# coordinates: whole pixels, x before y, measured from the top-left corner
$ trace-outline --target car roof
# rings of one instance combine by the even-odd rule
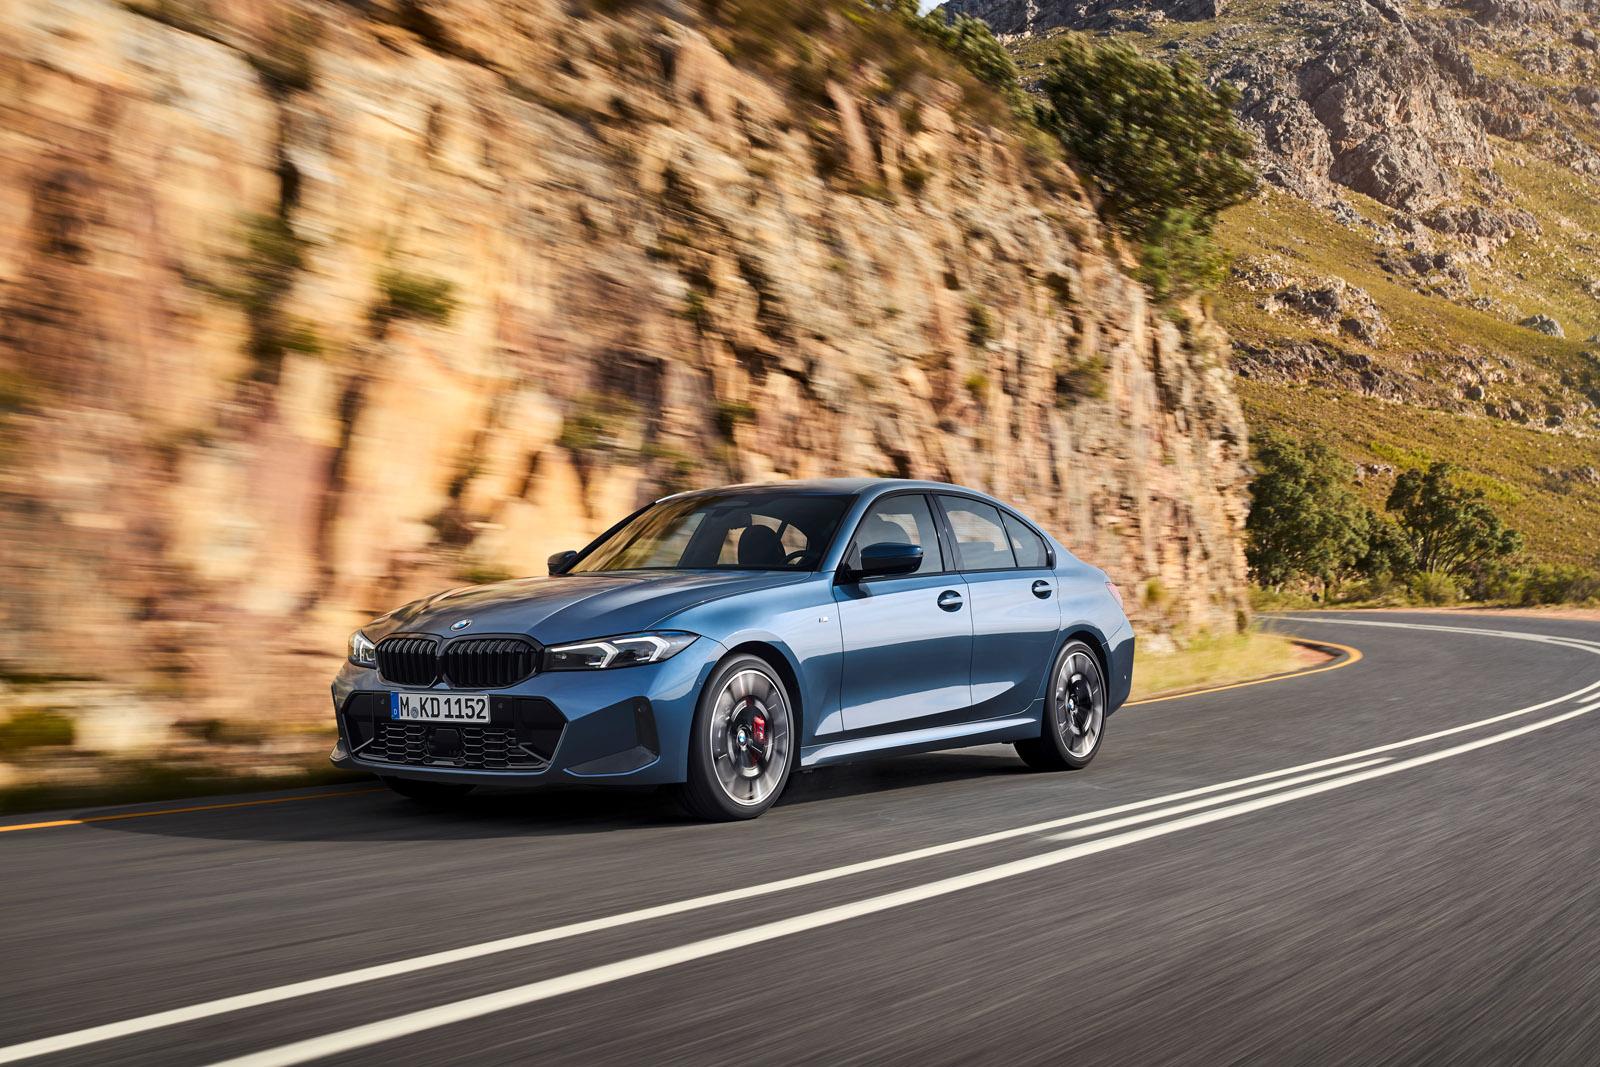
[[[1011,513],[1023,516],[1026,523],[1058,548],[1063,547],[1037,523],[1016,507],[986,493],[956,484],[936,481],[877,477],[855,477],[796,480],[777,482],[740,484],[688,491],[657,500],[683,499],[729,493],[744,493],[755,494],[780,493],[810,495],[848,495],[872,500],[891,491],[910,491],[951,492],[975,497],[989,502]]]
[[[915,489],[935,491],[953,491],[992,499],[982,492],[954,484],[935,481],[891,478],[855,477],[851,478],[831,478],[731,485],[684,492],[665,499],[727,493],[770,493],[779,492],[810,495],[857,495],[868,493],[875,496],[885,491]]]

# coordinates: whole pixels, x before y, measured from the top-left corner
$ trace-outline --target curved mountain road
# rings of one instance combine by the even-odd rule
[[[430,812],[371,789],[314,790],[266,804],[78,823],[75,814],[0,822],[0,1063],[248,1064],[783,1062],[1252,1062],[1600,1062],[1600,623],[1539,617],[1321,612],[1275,622],[1283,630],[1360,648],[1358,663],[1270,683],[1132,706],[1111,719],[1102,755],[1082,774],[1030,775],[1007,748],[907,757],[802,775],[774,811],[751,825],[695,825],[654,795],[562,792],[476,797],[458,812]]]

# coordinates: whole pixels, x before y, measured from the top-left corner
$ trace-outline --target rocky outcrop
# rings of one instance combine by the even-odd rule
[[[1164,20],[1195,21],[1216,18],[1229,8],[1228,0],[1074,0],[1070,2],[1053,2],[1049,0],[947,0],[940,9],[950,15],[961,14],[983,19],[998,35],[1039,34],[1056,28],[1101,29],[1120,27],[1148,28]]]
[[[1218,72],[1242,88],[1241,116],[1259,132],[1267,175],[1283,187],[1316,201],[1331,198],[1330,184],[1341,185],[1397,208],[1422,211],[1459,195],[1461,172],[1485,171],[1493,163],[1484,116],[1462,85],[1479,86],[1470,57],[1455,37],[1430,22],[1412,22],[1398,6],[1375,6],[1357,1],[1325,6],[1306,26],[1306,34],[1261,50],[1244,50]]]
[[[1535,143],[1541,154],[1583,173],[1600,173],[1600,158],[1571,130],[1562,114],[1538,88],[1478,70],[1472,54],[1492,47],[1517,51],[1519,63],[1545,74],[1592,79],[1600,74],[1588,28],[1571,29],[1574,16],[1594,14],[1587,0],[1546,4],[1522,0],[1482,0],[1471,7],[1472,17],[1439,17],[1432,4],[1382,0],[1336,0],[1330,4],[1277,4],[1269,14],[1239,15],[1231,8],[1173,0],[1040,0],[1026,4],[1003,0],[953,0],[945,8],[985,19],[1000,33],[1041,34],[1054,30],[1150,31],[1167,18],[1219,22],[1198,51],[1208,68],[1241,89],[1240,115],[1259,137],[1263,173],[1282,188],[1317,202],[1331,202],[1339,185],[1401,210],[1424,211],[1459,200],[1471,181],[1493,182],[1491,136]],[[1532,48],[1521,38],[1531,24],[1545,29]]]
[[[1321,42],[1315,56],[1292,72],[1298,93],[1327,132],[1332,159],[1327,174],[1331,180],[1391,206],[1410,208],[1436,203],[1457,190],[1455,171],[1461,167],[1484,168],[1491,159],[1483,130],[1473,123],[1437,68],[1425,41],[1409,31],[1402,20],[1383,11],[1347,21]]]
[[[1072,173],[972,114],[933,57],[905,59],[892,92],[870,55],[816,79],[798,65],[775,77],[768,52],[673,5],[612,15],[555,1],[378,0],[365,4],[163,3],[159,20],[106,0],[5,0],[0,138],[0,497],[0,621],[6,671],[105,680],[129,719],[235,715],[266,691],[288,714],[323,719],[327,680],[351,625],[420,592],[507,573],[539,573],[549,552],[580,544],[644,499],[690,485],[837,474],[923,475],[981,486],[1018,503],[1132,589],[1153,578],[1178,598],[1161,609],[1183,625],[1231,626],[1241,608],[1245,432],[1216,330],[1193,308],[1182,326],[1155,312],[1112,252]],[[808,55],[851,26],[837,18],[816,31]]]
[[[1549,316],[1542,314],[1535,314],[1522,320],[1519,324],[1544,335],[1556,338],[1564,338],[1565,334],[1559,322]]]

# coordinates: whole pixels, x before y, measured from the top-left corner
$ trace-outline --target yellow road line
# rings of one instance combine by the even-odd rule
[[[23,824],[0,825],[0,833],[70,826],[164,815],[170,815],[288,803],[297,801],[366,795],[377,792],[385,792],[383,788],[368,788],[356,790],[278,797],[153,810],[107,814]]]
[[[1284,681],[1347,667],[1361,660],[1364,656],[1359,649],[1330,641],[1290,638],[1296,642],[1314,647],[1336,649],[1346,654],[1346,658],[1321,666],[1239,682],[1126,702],[1123,707],[1149,704],[1193,697],[1245,687]]]

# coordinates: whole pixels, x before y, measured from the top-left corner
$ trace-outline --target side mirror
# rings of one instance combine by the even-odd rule
[[[922,565],[924,554],[921,547],[905,543],[881,542],[862,547],[860,554],[861,559],[857,577],[871,577],[909,574],[918,570]]]
[[[577,558],[578,554],[575,550],[564,550],[549,556],[547,562],[549,575],[555,576],[563,574]]]

